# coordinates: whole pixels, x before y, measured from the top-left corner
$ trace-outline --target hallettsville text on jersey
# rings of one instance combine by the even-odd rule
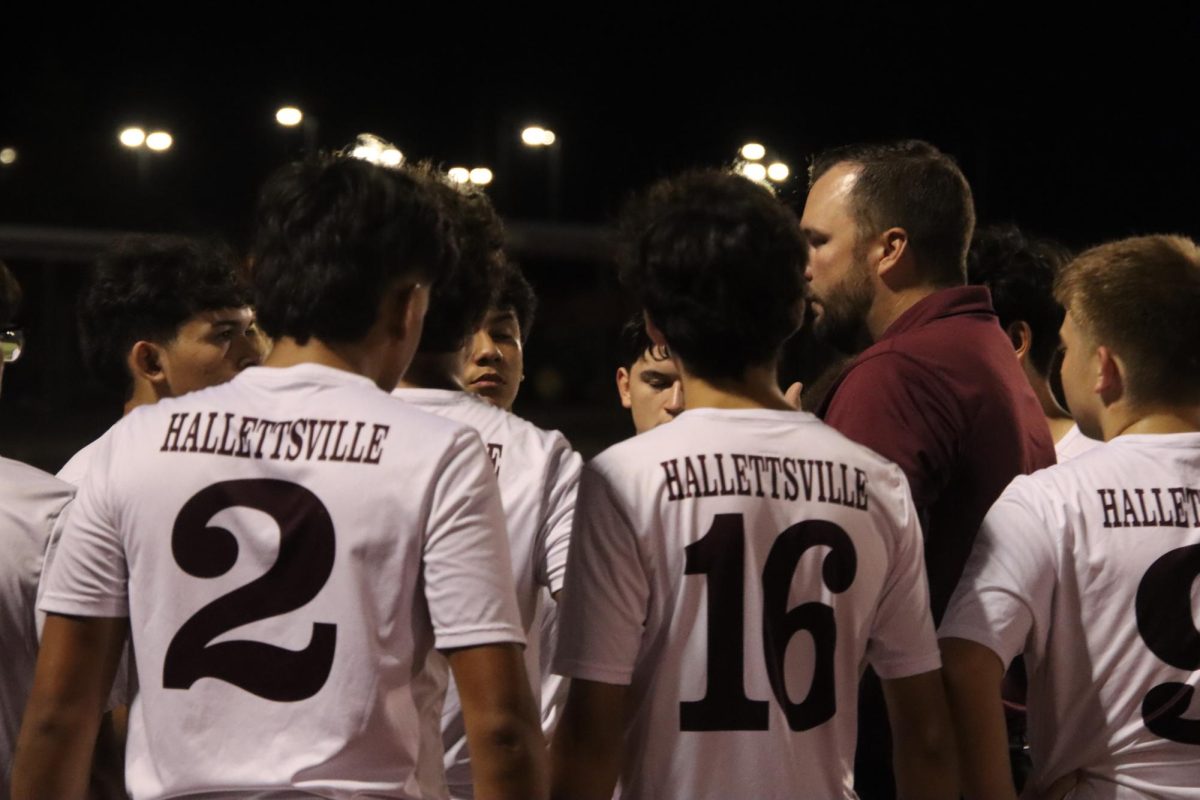
[[[1177,527],[1200,527],[1200,489],[1184,487],[1154,487],[1131,489],[1097,489],[1103,513],[1103,528],[1172,526]]]
[[[760,455],[714,453],[676,458],[661,462],[670,501],[702,497],[734,495],[779,498],[796,501],[803,492],[804,500],[836,504],[861,510],[868,509],[867,474],[861,469],[832,461]]]
[[[390,430],[389,425],[357,421],[306,418],[276,421],[224,412],[179,412],[171,415],[160,451],[214,454],[238,458],[294,461],[299,460],[378,464],[382,458],[384,442]]]

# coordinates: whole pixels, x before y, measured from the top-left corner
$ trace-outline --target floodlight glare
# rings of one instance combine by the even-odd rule
[[[119,132],[119,140],[122,145],[131,148],[141,147],[144,143],[146,139],[146,134],[144,130],[138,127],[128,127]]]
[[[469,175],[470,182],[476,185],[487,185],[491,183],[494,177],[492,171],[485,167],[479,167],[470,170]]]
[[[0,165],[7,166],[13,164],[17,159],[17,152],[14,148],[6,147],[0,150]]]
[[[766,178],[767,170],[762,164],[753,162],[745,164],[742,170],[742,174],[753,181],[760,182]]]
[[[162,131],[157,131],[149,134],[145,137],[145,143],[146,147],[153,151],[162,152],[171,148],[173,144],[173,138],[169,133]]]
[[[455,183],[467,183],[470,179],[470,171],[463,167],[453,167],[448,170],[448,178]]]
[[[740,151],[743,158],[749,161],[758,161],[765,157],[766,152],[765,147],[761,144],[752,142],[743,145]]]
[[[390,147],[383,150],[379,156],[379,160],[383,165],[391,167],[399,166],[403,160],[403,154],[396,148]]]
[[[553,141],[553,133],[546,130],[538,126],[531,126],[524,129],[521,134],[522,141],[528,146],[534,147],[543,146]],[[546,134],[550,134],[550,142],[546,141]]]
[[[286,106],[277,110],[275,117],[278,124],[287,127],[293,127],[301,123],[303,119],[303,113],[297,107]]]
[[[790,173],[790,168],[784,163],[780,162],[776,162],[769,165],[767,169],[767,176],[771,181],[779,183],[787,180]]]

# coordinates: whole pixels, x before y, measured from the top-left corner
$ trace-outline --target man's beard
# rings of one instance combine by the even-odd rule
[[[823,296],[811,296],[821,307],[820,313],[814,321],[814,335],[846,354],[856,354],[871,344],[871,338],[867,324],[867,316],[874,298],[874,289],[866,265],[858,260],[846,279]]]

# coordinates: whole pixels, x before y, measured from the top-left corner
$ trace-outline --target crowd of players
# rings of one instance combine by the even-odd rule
[[[834,150],[815,158],[801,218],[765,188],[729,171],[695,171],[655,184],[627,206],[620,229],[621,278],[642,313],[626,325],[615,388],[638,433],[585,464],[564,437],[513,415],[536,299],[504,249],[503,227],[484,194],[452,185],[429,167],[386,167],[336,154],[285,166],[261,190],[249,270],[221,246],[168,236],[128,240],[101,259],[79,308],[82,351],[99,379],[125,398],[125,416],[53,477],[0,458],[0,768],[0,797],[793,798],[1200,798],[1200,347],[1200,248],[1180,236],[1146,236],[1102,244],[1075,255],[1006,227],[978,231],[969,184],[951,158],[921,141]],[[779,354],[808,316],[812,330],[846,354],[811,386],[779,386]],[[0,320],[5,364],[20,355],[19,287],[0,265]]]

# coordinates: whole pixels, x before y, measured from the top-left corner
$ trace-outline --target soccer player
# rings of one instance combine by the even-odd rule
[[[1069,253],[1055,242],[1031,238],[1011,224],[976,230],[967,258],[968,283],[988,287],[1000,325],[1010,338],[1024,372],[1040,404],[1054,440],[1057,462],[1061,463],[1086,451],[1099,443],[1082,435],[1069,413],[1061,407],[1052,388],[1052,374],[1056,371],[1060,327],[1064,313],[1053,294],[1053,282],[1058,271],[1069,258]]]
[[[677,369],[668,351],[654,344],[647,335],[643,316],[640,312],[624,326],[621,335],[623,362],[616,371],[616,385],[622,406],[630,411],[636,433],[641,434],[675,418],[684,408],[682,389]]]
[[[502,251],[502,226],[487,197],[480,191],[444,186],[444,190],[459,208],[461,265],[454,278],[440,282],[432,290],[419,350],[394,395],[421,409],[468,425],[480,433],[494,465],[506,519],[519,610],[528,645],[525,652],[525,663],[534,696],[541,696],[539,615],[562,587],[581,460],[561,433],[545,431],[465,390],[460,374],[462,348],[486,310],[493,280],[512,274]],[[451,685],[443,712],[442,725],[447,780],[452,798],[474,798],[471,754],[455,686]]]
[[[101,258],[79,306],[80,343],[85,363],[104,387],[123,399],[125,414],[140,406],[228,381],[242,369],[262,362],[262,345],[255,324],[248,286],[232,253],[218,243],[164,236],[126,238]],[[97,441],[80,450],[58,473],[59,478],[77,486],[82,482]]]
[[[49,614],[14,773],[14,794],[23,798],[79,797],[91,740],[127,629],[132,631],[140,689],[131,711],[126,781],[134,800],[192,794],[226,797],[305,792],[323,796],[446,797],[437,724],[445,669],[431,648],[446,653],[463,705],[476,782],[482,797],[529,798],[545,793],[544,746],[522,661],[522,632],[513,589],[501,504],[491,464],[476,432],[389,397],[416,349],[431,284],[451,274],[457,257],[446,208],[423,175],[327,155],[285,167],[267,182],[259,202],[253,281],[260,322],[277,344],[263,367],[247,369],[228,383],[138,408],[99,446],[71,514],[41,604]]]
[[[565,798],[608,798],[619,781],[621,798],[852,797],[857,682],[866,661],[882,674],[897,735],[896,767],[903,791],[916,798],[957,797],[954,759],[922,564],[919,524],[901,470],[790,405],[777,385],[776,362],[782,343],[799,325],[803,312],[805,248],[795,217],[765,189],[732,173],[697,172],[655,186],[626,214],[624,279],[646,311],[647,331],[656,345],[669,348],[683,383],[686,409],[672,422],[610,448],[583,469],[563,600],[556,667],[573,682],[552,749],[553,796]]]
[[[524,347],[530,334],[537,305],[537,296],[517,265],[505,259],[495,266],[492,297],[481,324],[477,326],[464,349],[464,362],[462,368],[462,382],[467,390],[510,412],[524,377]],[[502,241],[493,243],[498,249]]]
[[[5,663],[0,672],[0,798],[8,798],[9,776],[22,713],[31,687],[38,646],[37,623],[34,611],[37,587],[46,549],[53,535],[63,522],[63,510],[74,494],[72,487],[39,470],[14,460],[0,458],[0,580],[0,648]],[[0,380],[6,368],[20,357],[24,342],[23,332],[15,321],[21,295],[20,287],[6,266],[0,261]]]
[[[939,632],[944,652],[947,684],[958,730],[964,780],[970,797],[1015,797],[1008,775],[1000,697],[1000,676],[1010,660],[1023,652],[1028,673],[1029,740],[1034,767],[1028,795],[1060,797],[1074,784],[1073,797],[1200,798],[1200,718],[1193,700],[1200,683],[1200,639],[1197,635],[1194,586],[1200,574],[1200,335],[1200,248],[1182,237],[1148,235],[1088,249],[1065,267],[1056,283],[1056,295],[1065,308],[1063,385],[1081,431],[1107,443],[1065,463],[1013,481],[988,513]]]

